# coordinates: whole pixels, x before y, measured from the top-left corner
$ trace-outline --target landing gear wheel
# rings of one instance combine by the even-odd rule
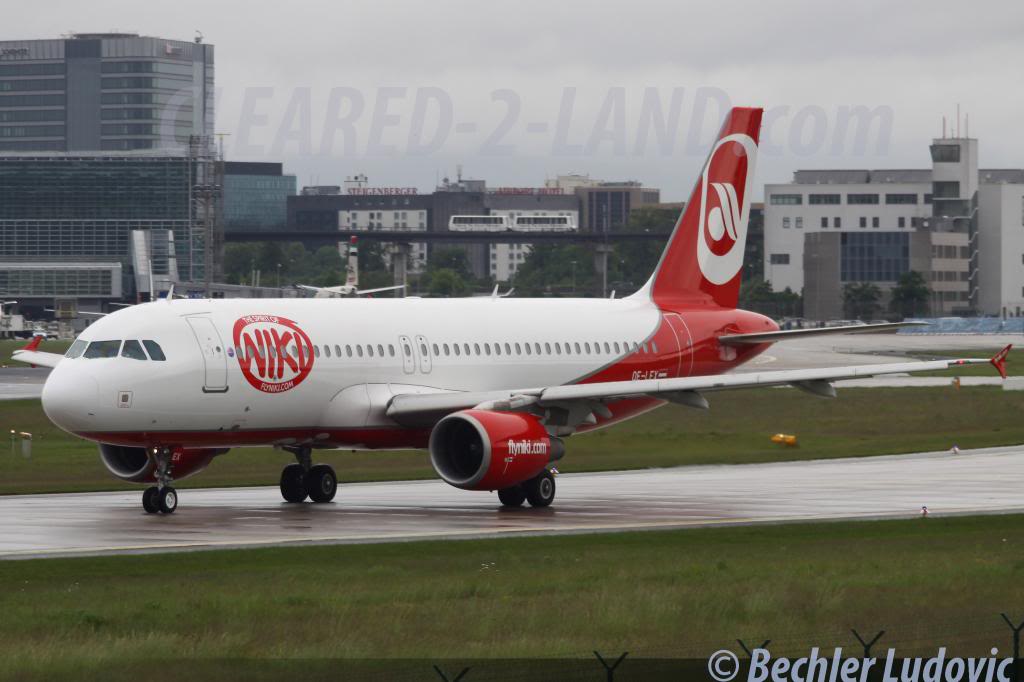
[[[517,485],[511,487],[498,490],[498,498],[502,505],[508,507],[520,507],[526,501],[526,493],[521,485]]]
[[[159,509],[163,514],[171,514],[176,510],[178,502],[178,498],[175,488],[168,486],[159,489],[156,497]]]
[[[549,506],[554,500],[556,489],[554,477],[550,471],[546,470],[523,484],[527,499],[531,506],[539,508]]]
[[[301,465],[297,464],[292,464],[285,467],[282,471],[280,479],[280,489],[282,496],[286,502],[293,503],[303,503],[308,496],[305,485],[305,471]]]
[[[159,489],[155,486],[151,486],[144,491],[142,499],[143,507],[146,513],[153,514],[157,513],[160,511],[157,497],[159,493]]]
[[[305,487],[311,500],[316,503],[323,503],[330,502],[334,498],[337,491],[337,479],[334,470],[328,465],[321,465],[312,466],[309,471],[305,476]]]

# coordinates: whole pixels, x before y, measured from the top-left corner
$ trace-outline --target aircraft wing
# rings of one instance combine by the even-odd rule
[[[866,325],[854,325],[786,330],[743,334],[723,335],[718,338],[719,342],[728,345],[759,344],[776,342],[789,339],[836,334],[865,333],[892,331],[900,328],[920,326],[928,326],[926,322],[900,322],[896,323],[885,323]]]
[[[790,385],[821,396],[835,396],[834,381],[891,374],[942,370],[959,366],[986,363],[992,364],[1002,377],[1006,378],[1005,361],[1011,346],[1007,346],[991,359],[953,359],[811,369],[787,370],[647,380],[577,384],[518,390],[485,392],[442,392],[422,394],[400,394],[392,398],[387,409],[387,415],[402,424],[424,425],[452,412],[470,408],[515,411],[579,403],[598,404],[621,399],[643,397],[654,397],[693,406],[706,407],[701,392]]]
[[[405,288],[406,285],[396,285],[392,286],[370,289],[358,289],[357,292],[358,295],[363,295],[395,290]]]
[[[61,354],[39,351],[37,350],[44,337],[40,336],[35,336],[26,346],[13,352],[12,359],[17,361],[26,363],[35,366],[40,366],[53,368],[65,357]]]

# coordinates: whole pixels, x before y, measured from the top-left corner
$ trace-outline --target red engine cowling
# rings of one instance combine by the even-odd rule
[[[106,467],[113,475],[122,480],[141,483],[155,481],[156,463],[147,448],[122,446],[109,444],[100,444],[101,459]],[[229,449],[188,449],[176,448],[172,451],[169,472],[174,480],[179,480],[205,469],[215,456],[226,453]]]
[[[561,440],[551,438],[541,423],[532,415],[516,413],[479,410],[466,410],[446,416],[434,428],[430,436],[429,447],[433,467],[444,481],[458,488],[473,490],[494,490],[510,487],[534,477],[551,462],[560,458],[565,451]]]

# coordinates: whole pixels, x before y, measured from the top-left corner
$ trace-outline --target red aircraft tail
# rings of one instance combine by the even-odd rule
[[[763,110],[759,108],[733,108],[726,118],[701,174],[679,219],[658,265],[644,292],[662,308],[683,304],[703,304],[735,309],[738,301],[757,148]]]

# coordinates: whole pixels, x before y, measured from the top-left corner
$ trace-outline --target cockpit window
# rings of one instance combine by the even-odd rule
[[[151,359],[155,361],[165,361],[166,358],[160,346],[155,341],[149,340],[143,340],[143,344],[148,352]]]
[[[121,356],[132,359],[145,361],[147,358],[138,340],[126,340],[121,351]]]
[[[72,359],[80,357],[83,353],[88,345],[88,341],[76,340],[69,348],[64,357]]]
[[[84,354],[85,359],[106,358],[112,358],[117,357],[121,344],[121,340],[111,340],[107,341],[95,341],[90,343]]]

